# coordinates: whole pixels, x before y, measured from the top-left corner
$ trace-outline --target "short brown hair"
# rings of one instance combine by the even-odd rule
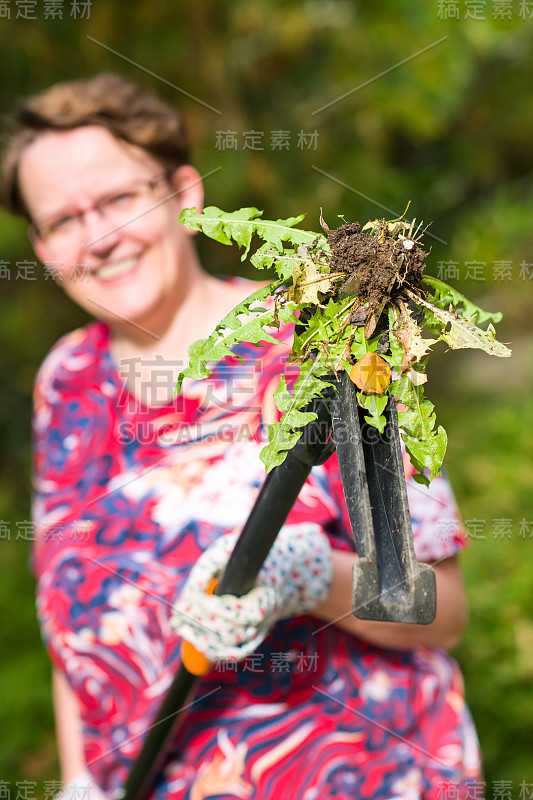
[[[89,125],[101,125],[119,139],[142,148],[171,172],[189,161],[189,148],[181,116],[178,111],[143,86],[112,73],[102,73],[88,79],[58,83],[39,94],[22,100],[9,123],[9,130],[1,164],[0,202],[11,213],[30,217],[20,190],[18,175],[20,159],[24,149],[44,132],[73,129]]]

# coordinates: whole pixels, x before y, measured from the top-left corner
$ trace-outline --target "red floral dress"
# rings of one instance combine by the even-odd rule
[[[193,563],[217,536],[243,525],[265,475],[259,457],[267,424],[275,415],[272,397],[289,350],[282,334],[279,344],[260,348],[241,343],[236,352],[246,355],[246,366],[234,357],[222,362],[208,381],[186,383],[183,392],[166,407],[146,408],[123,387],[108,347],[109,331],[103,323],[95,322],[62,338],[44,361],[35,386],[35,518],[38,534],[34,552],[38,613],[44,641],[54,664],[65,673],[80,705],[86,762],[97,784],[111,797],[117,796],[180,661],[180,640],[169,624],[172,607]],[[238,665],[220,664],[198,683],[195,699],[165,769],[152,795],[153,800],[250,798],[265,800],[436,798],[466,795],[468,782],[480,779],[479,751],[457,664],[443,650],[427,648],[404,651],[379,649],[309,615],[279,622],[259,649]],[[441,477],[428,489],[407,481],[417,558],[426,562],[451,556],[465,545],[449,484]],[[353,550],[336,459],[334,455],[322,466],[314,468],[289,517],[291,524],[311,520],[322,525],[335,548]]]

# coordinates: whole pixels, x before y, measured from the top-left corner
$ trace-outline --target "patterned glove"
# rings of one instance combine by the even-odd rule
[[[332,575],[331,549],[328,538],[316,523],[303,523],[295,525],[287,525],[282,528],[257,578],[255,587],[247,594],[239,598],[229,595],[214,596],[205,594],[209,583],[223,571],[238,537],[236,532],[219,537],[201,556],[191,571],[180,598],[174,606],[171,624],[184,639],[192,644],[210,660],[241,660],[255,650],[278,620],[309,612],[320,604],[328,594]]]

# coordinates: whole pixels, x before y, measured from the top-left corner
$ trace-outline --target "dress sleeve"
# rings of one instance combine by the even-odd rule
[[[440,477],[434,478],[428,487],[417,483],[411,476],[407,482],[407,492],[412,524],[415,549],[417,560],[426,563],[440,560],[453,556],[468,545],[465,531],[450,484],[445,474]]]
[[[90,456],[97,450],[105,449],[101,440],[106,438],[109,403],[102,381],[92,379],[95,356],[92,341],[95,333],[88,326],[64,336],[53,348],[43,362],[35,380],[33,396],[32,440],[32,482],[33,486],[32,513],[35,531],[35,539],[30,565],[38,578],[42,571],[44,553],[48,561],[55,550],[67,541],[77,543],[85,537],[83,516],[92,487],[105,478],[104,472],[109,459],[96,463]]]

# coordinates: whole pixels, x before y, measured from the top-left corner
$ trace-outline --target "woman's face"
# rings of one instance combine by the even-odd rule
[[[44,133],[25,149],[21,159],[19,172],[21,189],[31,215],[38,225],[42,223],[43,239],[36,239],[35,250],[40,260],[53,272],[68,295],[91,314],[114,324],[129,320],[137,324],[155,325],[171,300],[176,306],[184,296],[196,262],[190,234],[177,220],[181,209],[193,206],[202,208],[203,195],[200,177],[195,169],[189,165],[179,168],[170,178],[165,178],[162,167],[143,150],[115,139],[107,130],[99,126],[87,126],[73,130]],[[128,214],[128,197],[138,189],[139,193],[134,204],[136,213]],[[102,212],[96,206],[110,197],[115,199]],[[86,212],[81,220],[75,216],[79,211]],[[120,211],[126,207],[125,225]]]

